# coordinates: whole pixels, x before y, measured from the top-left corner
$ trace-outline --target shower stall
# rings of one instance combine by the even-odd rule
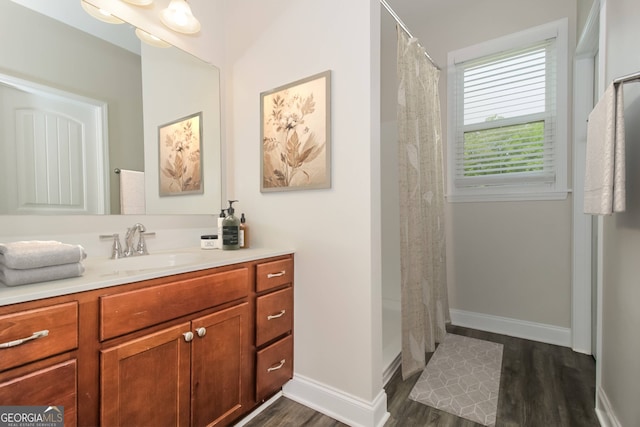
[[[399,213],[398,172],[397,86],[396,67],[397,48],[396,21],[381,5],[381,128],[380,132],[381,148],[382,249],[382,305],[383,381],[387,382],[400,364],[401,342],[400,258]]]
[[[440,68],[411,34],[402,21],[385,0],[379,0],[387,13],[381,13],[381,70],[380,74],[381,94],[381,175],[382,305],[383,381],[387,383],[402,361],[403,378],[425,367],[426,360],[421,352],[435,351],[435,344],[443,339],[446,333],[445,324],[449,318],[446,278],[444,230],[444,186],[440,107],[438,89]],[[411,328],[401,328],[404,322]]]
[[[401,332],[400,267],[399,207],[398,182],[397,139],[397,130],[395,121],[388,121],[381,124],[381,139],[382,211],[382,307],[383,381],[387,382],[400,364],[401,342]],[[395,85],[395,80],[388,82],[382,81],[382,85],[389,84]],[[391,100],[393,105],[395,110],[395,100]]]

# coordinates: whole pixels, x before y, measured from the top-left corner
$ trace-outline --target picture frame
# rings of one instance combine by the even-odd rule
[[[273,192],[331,188],[331,70],[322,72],[264,92],[260,93],[261,141],[261,155],[260,192]]]
[[[202,159],[202,112],[198,112],[162,125],[158,126],[159,160],[159,196],[175,196],[193,194],[202,194],[204,190]]]

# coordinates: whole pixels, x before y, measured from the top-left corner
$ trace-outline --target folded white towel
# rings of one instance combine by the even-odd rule
[[[0,281],[7,286],[15,286],[41,282],[81,276],[84,272],[84,266],[79,262],[75,263],[58,265],[29,269],[13,269],[9,268],[4,265],[0,265]]]
[[[84,248],[80,245],[75,245],[67,244],[56,241],[37,241],[22,241],[7,243],[0,243],[0,264],[13,269],[28,269],[80,262],[87,257]]]
[[[584,212],[588,214],[607,215],[617,212],[623,212],[626,206],[625,199],[625,135],[623,85],[611,83],[589,116],[588,126],[586,164],[584,190]]]

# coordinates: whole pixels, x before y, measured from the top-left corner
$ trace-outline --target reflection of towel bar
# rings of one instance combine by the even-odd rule
[[[120,174],[121,170],[119,168],[115,168],[114,171],[114,173],[119,174]]]

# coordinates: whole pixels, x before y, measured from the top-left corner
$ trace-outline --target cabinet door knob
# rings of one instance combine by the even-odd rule
[[[267,372],[270,372],[281,369],[284,365],[285,363],[285,359],[282,359],[277,365],[267,368]]]
[[[196,334],[197,332],[198,337],[204,337],[206,334],[206,329],[205,327],[201,327],[196,329]]]
[[[278,277],[282,276],[286,274],[286,272],[287,271],[283,270],[277,273],[268,273],[267,276],[268,279],[276,277]]]
[[[267,316],[267,320],[270,320],[282,317],[286,312],[286,310],[282,309],[279,313],[270,315]]]
[[[193,339],[194,338],[194,334],[190,331],[183,333],[184,338],[186,342],[191,342]]]

